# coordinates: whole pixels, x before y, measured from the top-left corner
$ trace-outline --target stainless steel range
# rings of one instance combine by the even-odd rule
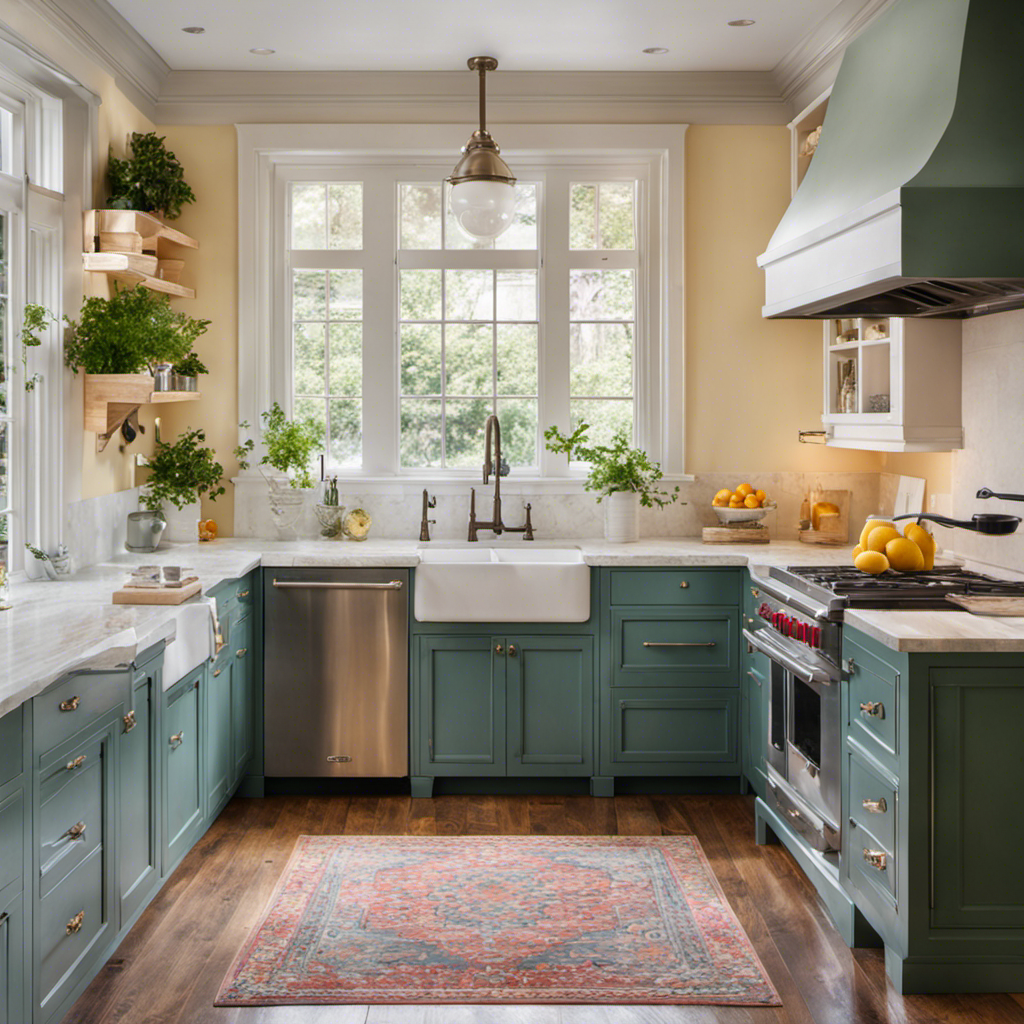
[[[947,594],[1024,594],[1024,583],[1001,580],[952,566],[910,574],[885,573],[871,577],[852,567],[824,566],[816,567],[771,567],[768,579],[758,575],[754,581],[761,600],[755,620],[742,631],[747,644],[769,657],[771,670],[766,771],[769,783],[769,801],[816,850],[838,852],[840,845],[840,691],[843,612],[848,607],[902,609],[955,609],[946,599]]]

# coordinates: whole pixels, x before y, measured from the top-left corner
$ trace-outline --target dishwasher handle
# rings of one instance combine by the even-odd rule
[[[357,582],[323,582],[285,581],[273,579],[273,587],[280,589],[309,589],[332,590],[401,590],[405,584],[399,580],[379,583]]]

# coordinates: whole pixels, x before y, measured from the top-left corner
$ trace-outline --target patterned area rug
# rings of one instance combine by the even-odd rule
[[[364,837],[302,836],[264,915],[229,970],[214,1005],[437,1003],[554,1003],[782,1005],[718,884],[695,837]]]

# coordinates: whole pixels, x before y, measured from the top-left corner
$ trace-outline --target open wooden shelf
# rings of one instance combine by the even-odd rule
[[[124,210],[98,209],[86,211],[84,215],[84,252],[96,252],[99,248],[97,240],[100,232],[139,233],[143,240],[143,251],[163,256],[162,250],[172,245],[196,249],[200,246],[198,241],[180,231],[168,226],[153,215],[139,211]]]
[[[85,429],[97,433],[97,451],[103,451],[111,438],[121,427],[124,422],[143,405],[194,401],[202,397],[199,391],[154,391],[154,377],[143,374],[86,374],[84,395]]]
[[[168,281],[146,272],[147,261],[155,261],[155,257],[142,254],[107,252],[88,252],[83,254],[83,267],[88,272],[102,273],[109,277],[133,285],[141,284],[148,289],[179,297],[195,298],[195,290],[184,286],[176,282]]]

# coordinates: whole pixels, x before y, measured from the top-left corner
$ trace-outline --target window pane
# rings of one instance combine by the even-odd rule
[[[330,316],[332,320],[362,320],[362,270],[341,270],[329,272],[330,300]]]
[[[321,395],[326,393],[325,382],[325,325],[321,323],[296,323],[294,329],[294,392],[298,395]]]
[[[450,324],[446,327],[445,341],[446,395],[493,395],[493,328],[488,325]]]
[[[570,187],[570,250],[592,250],[597,248],[597,189],[596,185],[575,184]]]
[[[332,464],[344,467],[357,467],[361,465],[362,430],[361,425],[361,401],[357,399],[333,400],[329,402],[330,422],[329,452]]]
[[[340,250],[362,250],[363,227],[362,206],[362,182],[344,182],[327,185],[327,206],[329,230],[329,248]]]
[[[617,432],[624,429],[631,440],[633,435],[633,404],[631,400],[575,400],[570,401],[571,426],[574,431],[584,420],[589,426],[588,439],[591,444],[609,444]]]
[[[402,320],[438,320],[442,319],[441,298],[441,288],[442,272],[438,270],[402,270],[400,276],[400,315]]]
[[[571,270],[570,275],[570,321],[607,320],[633,321],[634,317],[634,272],[630,270]]]
[[[360,396],[362,390],[362,323],[331,323],[329,330],[330,345],[329,380],[329,390],[332,395]]]
[[[501,320],[518,320],[533,321],[537,320],[537,271],[496,271],[496,296],[497,310],[496,319]]]
[[[292,232],[291,249],[325,249],[327,233],[326,226],[326,187],[322,184],[292,183],[291,188],[292,216]]]
[[[527,249],[534,250],[538,248],[537,231],[537,183],[517,182],[515,187],[517,195],[517,207],[515,219],[507,231],[495,240],[494,247],[499,250]]]
[[[631,250],[635,248],[634,212],[635,182],[615,183],[601,183],[599,192],[600,202],[600,248],[605,249]]]
[[[446,402],[445,413],[446,465],[455,468],[478,468],[483,465],[484,442],[484,422],[493,409],[492,399],[472,399],[459,399]]]
[[[631,324],[603,323],[585,323],[570,325],[570,393],[574,396],[615,396],[628,397],[632,395],[633,385],[632,363],[633,351],[633,330]]]
[[[537,428],[538,406],[537,399],[497,399],[497,413],[501,423],[503,458],[512,466],[531,467],[537,465]]]
[[[538,329],[536,324],[498,324],[497,329],[497,394],[502,395],[537,395]]]
[[[403,467],[439,467],[441,463],[441,401],[437,399],[402,399],[401,406],[400,458]]]
[[[295,400],[294,415],[295,420],[303,420],[312,419],[317,423],[326,437],[326,401],[322,399],[308,398],[299,398]]]
[[[403,394],[414,395],[441,395],[441,360],[442,328],[440,324],[402,324],[401,329],[401,389]]]
[[[445,320],[489,320],[493,318],[494,302],[494,277],[491,270],[447,270],[445,274]]]
[[[400,186],[400,248],[405,249],[440,249],[442,245],[442,185],[404,184]]]
[[[327,274],[323,271],[295,271],[293,275],[293,285],[292,300],[294,320],[309,320],[322,321],[327,319],[326,290]]]

